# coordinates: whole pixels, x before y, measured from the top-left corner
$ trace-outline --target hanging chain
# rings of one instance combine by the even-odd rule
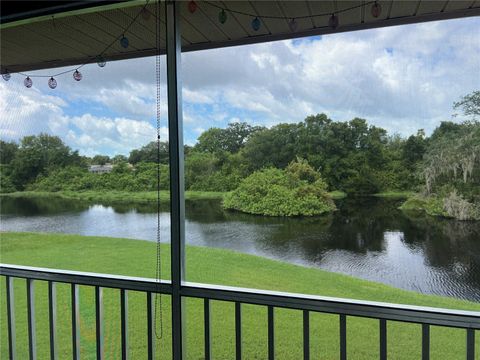
[[[160,19],[160,1],[156,1],[156,46],[157,50],[156,59],[156,119],[157,143],[157,222],[156,255],[156,280],[159,285],[161,278],[161,270],[162,262],[161,264],[160,223],[160,176],[161,144],[160,129],[161,131],[160,122],[160,102],[161,80],[160,70],[161,66],[160,57],[160,30],[161,26]],[[161,339],[163,335],[162,297],[160,293],[156,291],[155,296],[155,318],[154,316],[155,334],[157,339]],[[159,328],[157,325],[157,317],[159,321]]]

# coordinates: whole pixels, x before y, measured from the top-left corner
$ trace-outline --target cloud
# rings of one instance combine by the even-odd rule
[[[67,104],[63,99],[40,92],[37,88],[27,89],[17,84],[0,82],[0,129],[1,137],[10,140],[15,140],[27,135],[55,130],[51,127],[53,119],[60,118]]]
[[[101,153],[106,153],[111,155],[122,154],[128,154],[132,149],[140,147],[152,141],[156,141],[156,129],[150,122],[125,118],[117,118],[97,117],[91,114],[86,114],[79,117],[74,117],[69,119],[73,129],[68,132],[68,138],[69,142],[73,147],[77,147],[85,149],[84,153],[89,156]],[[163,126],[160,130],[161,139],[168,140],[168,129]]]

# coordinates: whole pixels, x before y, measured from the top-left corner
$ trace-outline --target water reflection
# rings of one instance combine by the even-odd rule
[[[366,279],[383,282],[401,288],[480,301],[480,223],[436,219],[418,214],[404,214],[398,210],[399,201],[366,198],[338,201],[339,210],[331,215],[313,218],[271,218],[223,211],[218,201],[204,201],[186,202],[186,222],[187,244],[226,248],[290,262],[347,274]],[[97,205],[59,199],[14,199],[4,198],[1,205],[2,229],[8,231],[30,231],[57,232],[156,240],[156,206],[151,204],[131,204]],[[168,241],[170,224],[167,204],[163,204],[161,216],[161,237]]]

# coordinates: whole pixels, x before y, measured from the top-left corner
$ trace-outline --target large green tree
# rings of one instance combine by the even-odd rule
[[[73,151],[58,137],[42,133],[38,135],[24,137],[21,141],[20,146],[11,163],[12,171],[12,181],[20,190],[27,184],[31,182],[40,174],[45,173],[49,170],[58,167],[64,167],[68,165],[82,165],[82,160],[77,151]]]
[[[244,122],[235,122],[230,124],[224,129],[214,127],[209,129],[201,134],[195,147],[199,152],[220,153],[225,152],[236,153],[241,149],[252,135],[262,129],[262,127],[252,126]]]

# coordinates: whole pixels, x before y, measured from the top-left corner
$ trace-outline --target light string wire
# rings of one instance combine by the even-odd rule
[[[161,268],[162,264],[161,259],[161,241],[160,231],[161,233],[160,222],[161,219],[160,214],[160,178],[161,174],[160,167],[161,154],[160,149],[161,143],[160,128],[161,104],[161,63],[160,48],[161,42],[160,1],[157,1],[156,6],[156,45],[157,51],[155,64],[156,68],[156,120],[157,142],[157,217],[156,262],[156,281],[159,286],[161,279]],[[163,325],[162,302],[162,296],[159,290],[155,293],[155,306],[154,319],[155,335],[157,339],[161,339],[163,336]],[[159,321],[159,330],[157,326],[157,316]]]
[[[104,55],[113,45],[119,41],[137,20],[140,15],[145,11],[149,11],[146,8],[150,1],[151,0],[146,0],[145,4],[142,7],[138,12],[132,19],[125,29],[123,29],[122,33],[115,37],[113,41],[105,47],[103,51],[98,54],[98,55],[90,57],[91,60],[95,60]],[[61,72],[50,75],[44,75],[38,74],[31,75],[26,73],[20,72],[15,73],[26,77],[35,78],[46,78],[55,77],[76,71],[77,71],[91,62],[87,62],[80,65]],[[55,19],[52,15],[52,19],[56,20]],[[9,70],[6,68],[7,72]]]
[[[225,7],[219,5],[213,2],[205,0],[200,3],[205,3],[220,10],[234,14],[246,16],[254,18],[265,19],[288,20],[296,19],[294,20],[325,16],[336,15],[363,7],[368,5],[377,3],[379,0],[374,0],[356,5],[343,9],[335,11],[314,14],[310,15],[305,15],[292,17],[269,15],[263,15],[236,10],[232,10]]]
[[[337,15],[370,5],[378,3],[378,0],[374,0],[356,5],[350,6],[350,7],[330,12],[316,13],[314,14],[291,17],[271,15],[265,15],[230,9],[210,1],[205,0],[200,2],[220,10],[229,13],[261,19],[271,19],[288,21],[333,15]],[[94,60],[103,56],[116,42],[122,38],[125,34],[137,20],[140,15],[145,11],[151,13],[146,7],[149,4],[150,0],[146,0],[146,2],[124,30],[98,55],[89,59]],[[76,67],[50,75],[32,75],[21,72],[16,73],[30,78],[48,78],[55,77],[76,71],[77,71],[91,62],[87,62]],[[158,23],[160,14],[157,14],[157,18],[156,20]],[[55,25],[55,19],[53,15],[52,18]],[[158,50],[160,49],[159,44],[157,44]],[[4,70],[8,72],[8,68]],[[157,3],[161,1],[158,0]]]

